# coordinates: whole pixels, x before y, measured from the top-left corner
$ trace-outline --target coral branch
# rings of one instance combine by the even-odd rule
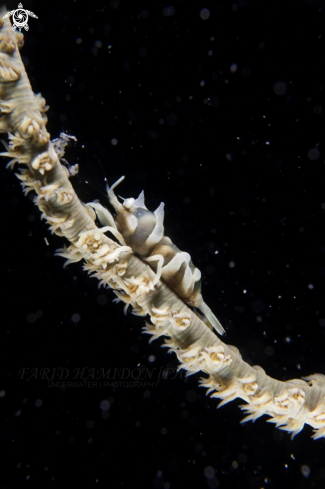
[[[271,378],[259,367],[252,367],[243,361],[237,348],[223,343],[211,330],[159,276],[147,263],[136,256],[117,225],[105,211],[101,211],[102,219],[106,218],[109,225],[101,229],[95,225],[94,204],[88,206],[81,203],[69,181],[69,172],[62,166],[46,128],[45,101],[41,96],[33,93],[17,48],[22,45],[22,37],[13,33],[8,19],[1,19],[0,66],[0,131],[9,134],[9,145],[2,155],[11,159],[8,165],[12,168],[16,163],[25,165],[18,175],[25,194],[33,190],[36,194],[34,201],[49,225],[51,232],[68,239],[71,245],[58,250],[58,254],[67,259],[66,264],[83,260],[85,270],[99,280],[99,284],[113,288],[119,300],[132,307],[135,315],[150,316],[151,322],[146,323],[144,332],[151,335],[151,341],[160,336],[166,336],[165,345],[177,355],[181,369],[185,369],[189,375],[201,371],[208,376],[201,380],[201,385],[207,388],[212,397],[221,399],[219,407],[239,397],[247,403],[240,408],[248,414],[243,422],[256,419],[265,414],[270,416],[269,422],[275,423],[277,427],[292,433],[293,438],[307,423],[315,429],[314,439],[325,437],[325,376],[316,373],[303,380],[297,379],[281,382]],[[111,232],[117,241],[109,238],[104,232]],[[1,18],[6,13],[2,9]]]

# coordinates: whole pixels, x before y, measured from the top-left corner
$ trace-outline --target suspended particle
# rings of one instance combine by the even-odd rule
[[[231,73],[235,73],[237,71],[238,65],[236,63],[232,63],[230,67],[230,71]]]
[[[202,20],[206,20],[209,19],[210,15],[210,10],[207,8],[203,8],[200,12],[200,17]]]

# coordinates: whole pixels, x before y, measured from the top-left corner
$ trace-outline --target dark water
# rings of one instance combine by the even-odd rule
[[[80,163],[80,174],[71,181],[84,203],[97,198],[105,204],[105,176],[110,184],[126,174],[118,193],[124,197],[136,197],[144,188],[147,207],[153,210],[163,201],[166,209],[165,231],[182,250],[190,252],[194,262],[202,270],[204,298],[227,330],[225,341],[238,347],[247,362],[260,365],[273,377],[284,380],[325,371],[324,352],[325,313],[324,308],[325,245],[324,226],[324,102],[325,80],[324,45],[324,13],[316,2],[289,1],[189,2],[90,2],[86,1],[23,5],[39,17],[30,21],[22,53],[34,91],[41,91],[50,106],[48,128],[53,138],[63,130],[77,137],[78,143],[68,149],[65,156],[70,164]],[[62,487],[66,483],[88,487],[164,488],[189,487],[230,488],[325,487],[324,440],[311,441],[312,430],[308,427],[294,439],[262,419],[242,426],[238,400],[216,411],[217,400],[207,398],[198,385],[199,376],[187,377],[176,373],[177,359],[141,333],[143,318],[123,314],[123,305],[112,304],[113,292],[100,289],[76,264],[62,270],[63,261],[52,253],[63,244],[59,238],[49,234],[30,198],[24,198],[13,173],[1,170],[2,273],[1,386],[6,395],[0,399],[2,462],[0,487]],[[7,9],[18,8],[12,1]]]

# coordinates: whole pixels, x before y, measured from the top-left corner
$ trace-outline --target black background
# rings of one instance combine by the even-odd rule
[[[144,188],[147,206],[152,210],[165,201],[165,231],[183,251],[188,251],[203,274],[203,296],[227,330],[226,343],[237,345],[246,361],[262,366],[274,378],[285,380],[325,371],[324,350],[325,313],[323,302],[325,267],[324,208],[324,97],[325,83],[323,2],[292,0],[271,1],[141,2],[70,2],[24,2],[24,8],[35,12],[39,19],[30,18],[22,54],[34,92],[41,92],[50,106],[48,129],[54,139],[63,130],[79,139],[65,154],[70,164],[80,163],[80,174],[71,181],[83,202],[98,198],[106,206],[104,176],[111,183],[127,175],[117,192],[124,197],[136,197]],[[144,319],[124,314],[122,304],[112,304],[113,292],[97,288],[98,281],[89,279],[78,264],[62,269],[63,260],[52,255],[64,242],[49,233],[29,195],[24,199],[17,178],[2,166],[1,175],[2,314],[1,329],[1,386],[6,395],[0,399],[2,456],[0,488],[77,486],[170,488],[179,487],[325,487],[324,440],[312,441],[309,426],[291,442],[290,437],[262,419],[242,426],[238,400],[216,411],[217,400],[206,398],[204,390],[197,387],[200,376],[159,379],[160,368],[177,366],[176,358],[140,332]],[[45,380],[21,378],[21,369],[66,368],[71,382],[75,369],[149,369],[157,386],[131,385],[114,386],[54,387]],[[109,411],[102,411],[103,400],[109,401]],[[15,2],[7,2],[8,10],[18,8]],[[209,9],[210,17],[204,20],[202,9]]]

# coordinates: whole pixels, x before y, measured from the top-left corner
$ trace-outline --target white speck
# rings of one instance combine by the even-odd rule
[[[100,402],[100,409],[105,412],[109,410],[110,404],[108,400],[105,399]]]
[[[207,8],[203,8],[200,12],[200,17],[202,20],[206,20],[209,19],[210,15],[210,10]]]
[[[285,95],[287,92],[287,85],[282,81],[276,81],[273,86],[273,90],[276,95],[281,96]]]
[[[72,322],[77,323],[80,321],[81,317],[78,313],[76,313],[72,315],[71,318]]]
[[[307,478],[309,477],[311,471],[309,467],[307,465],[304,465],[301,467],[301,471],[304,477]]]
[[[230,71],[231,73],[235,73],[237,71],[238,65],[236,63],[232,63],[230,67]]]
[[[312,148],[308,151],[307,155],[309,159],[313,161],[318,159],[320,157],[320,153],[318,149],[316,148]]]

